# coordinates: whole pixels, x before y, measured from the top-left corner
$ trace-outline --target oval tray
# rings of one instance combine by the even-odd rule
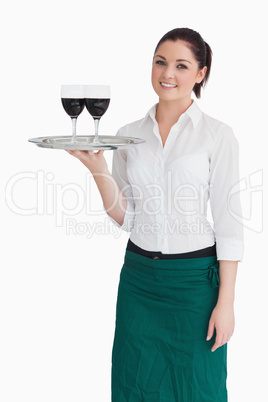
[[[106,135],[99,135],[99,139],[100,143],[95,144],[93,143],[94,135],[88,136],[83,136],[77,135],[76,142],[72,142],[72,136],[52,136],[33,138],[29,139],[28,141],[33,143],[39,147],[46,148],[54,149],[75,150],[110,150],[123,149],[131,145],[134,145],[142,143],[146,141],[139,138],[131,137],[110,136]]]

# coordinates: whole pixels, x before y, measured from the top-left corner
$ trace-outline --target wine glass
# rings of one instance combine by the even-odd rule
[[[98,132],[99,122],[100,119],[106,111],[109,105],[110,101],[110,86],[106,85],[86,85],[85,88],[85,104],[88,111],[94,119],[95,127],[95,135],[92,143],[98,145],[103,144],[99,140]]]
[[[77,118],[83,110],[85,105],[84,92],[84,85],[61,85],[61,99],[63,107],[67,114],[71,117],[72,121],[72,137],[71,142],[74,143],[76,142],[76,126]]]

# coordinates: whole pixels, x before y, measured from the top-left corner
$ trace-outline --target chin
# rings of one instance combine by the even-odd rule
[[[176,101],[178,102],[182,100],[184,98],[182,97],[177,97],[179,96],[175,97],[169,96],[168,95],[166,96],[160,95],[159,98],[160,99],[163,101],[169,102],[168,101],[172,102],[176,102]]]

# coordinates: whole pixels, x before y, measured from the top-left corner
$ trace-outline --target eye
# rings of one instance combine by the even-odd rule
[[[187,67],[183,64],[179,64],[177,67],[177,68],[182,69],[187,69]]]
[[[160,65],[164,65],[163,66],[167,64],[165,62],[161,60],[157,60],[156,63],[156,64]]]

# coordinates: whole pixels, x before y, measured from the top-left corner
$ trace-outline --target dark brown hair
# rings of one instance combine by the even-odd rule
[[[157,50],[162,43],[169,40],[174,41],[181,40],[185,42],[194,55],[195,58],[198,63],[199,70],[206,66],[207,68],[206,74],[204,78],[201,83],[197,84],[197,82],[193,88],[193,90],[197,98],[201,98],[201,88],[205,86],[209,78],[211,68],[212,56],[212,51],[210,47],[203,39],[199,33],[191,29],[187,28],[177,28],[168,32],[161,38],[156,47],[154,54],[155,55]]]

